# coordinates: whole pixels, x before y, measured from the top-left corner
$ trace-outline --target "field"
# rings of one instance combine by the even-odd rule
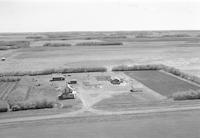
[[[192,84],[180,79],[175,77],[171,75],[169,75],[159,71],[129,71],[131,72],[126,72],[124,73],[130,76],[139,81],[148,87],[161,94],[166,96],[170,96],[174,93],[184,91],[192,90],[196,90],[200,89],[200,87],[196,85]]]
[[[12,92],[15,88],[17,86],[18,82],[0,82],[0,99],[2,100],[6,100],[10,92]]]
[[[200,47],[199,46],[200,38],[198,32],[161,32],[163,33],[155,32],[147,33],[148,37],[140,38],[135,38],[138,32],[110,32],[100,33],[71,33],[35,34],[8,35],[0,38],[1,40],[16,41],[16,39],[19,41],[26,40],[30,42],[30,47],[11,50],[1,51],[0,52],[1,57],[5,57],[7,58],[6,62],[0,62],[0,72],[34,71],[37,70],[50,69],[48,68],[83,67],[104,66],[108,67],[116,65],[125,64],[154,64],[163,63],[166,65],[172,66],[195,74],[199,74],[200,61],[199,54]],[[96,42],[122,42],[124,45],[92,46],[76,46],[77,43]],[[70,44],[73,46],[65,47],[43,47],[43,44],[48,43],[65,43]],[[191,37],[173,37],[174,34],[187,34]],[[28,36],[43,36],[39,39],[27,39]],[[162,37],[162,35],[170,35],[171,33],[172,37]],[[126,37],[118,38],[117,36],[128,36]],[[60,40],[65,38],[67,40]],[[150,37],[152,34],[152,38]],[[142,33],[145,34],[146,32]]]
[[[25,137],[33,138],[38,137],[48,138],[53,136],[54,137],[72,137],[81,138],[96,137],[97,135],[102,137],[109,138],[111,137],[120,138],[122,137],[127,138],[134,135],[134,137],[143,138],[159,138],[164,136],[166,138],[175,138],[179,137],[184,138],[195,138],[198,136],[199,132],[200,119],[199,118],[199,111],[190,111],[186,112],[180,112],[164,113],[156,114],[140,115],[106,116],[93,116],[87,117],[69,118],[49,120],[42,121],[23,124],[21,123],[13,124],[11,125],[1,126],[1,130],[0,137],[6,138]]]
[[[157,137],[162,135],[156,135],[145,133],[141,135],[141,129],[158,132],[151,127],[152,123],[158,130],[160,125],[164,128],[176,128],[178,123],[174,125],[170,125],[164,118],[175,120],[180,116],[185,116],[176,112],[182,112],[186,110],[195,110],[199,109],[200,101],[184,99],[183,101],[177,101],[173,99],[172,95],[178,92],[192,95],[194,92],[186,92],[192,90],[196,91],[200,89],[200,84],[196,84],[189,76],[194,75],[195,79],[199,80],[200,74],[200,31],[156,31],[148,32],[144,31],[142,32],[84,32],[42,33],[2,34],[0,34],[0,56],[2,59],[0,62],[0,75],[2,81],[0,81],[0,110],[9,112],[0,115],[0,124],[12,124],[14,126],[23,121],[22,129],[26,130],[23,125],[28,125],[23,122],[30,122],[39,123],[43,122],[53,124],[56,126],[61,125],[60,134],[54,136],[62,136],[65,131],[64,127],[69,127],[69,137],[73,132],[78,137],[82,132],[86,138],[98,134],[97,129],[101,130],[110,136],[120,136],[118,132],[114,134],[108,132],[114,130],[123,132],[125,136],[130,136],[132,126],[137,137],[150,135]],[[173,70],[175,74],[162,70],[113,71],[113,68],[119,66],[147,66],[147,64],[157,65],[162,64],[179,69],[182,74],[175,75],[178,70]],[[61,100],[58,98],[65,89],[68,82],[74,81],[78,82],[70,85],[75,92],[75,99]],[[141,126],[137,130],[134,124],[138,125],[137,116],[141,117],[144,114],[154,114],[159,116],[158,121],[155,117],[145,120],[151,124],[149,125],[141,119],[146,128]],[[13,77],[13,74],[18,75],[19,80],[14,82],[2,78]],[[60,75],[66,80],[55,81],[51,81],[54,75]],[[86,129],[75,133],[75,128],[82,129],[83,125],[91,122]],[[129,121],[123,119],[130,115],[131,117],[135,115],[136,119]],[[46,130],[56,130],[55,126],[48,125]],[[167,114],[173,111],[173,116],[162,116],[163,111]],[[0,136],[5,137],[8,132],[7,130],[3,130]],[[186,136],[179,131],[172,136]],[[37,128],[36,131],[46,137],[47,135]],[[11,129],[19,135],[20,129]],[[52,109],[33,110],[31,109],[52,108]],[[94,130],[94,133],[88,134],[88,130]],[[184,79],[183,73],[190,74]],[[64,125],[65,119],[70,122]],[[187,112],[190,116],[194,116],[191,112]],[[162,124],[155,123],[160,120]],[[106,125],[106,131],[102,126]],[[199,99],[199,94],[195,99]],[[194,123],[194,119],[189,121]],[[28,128],[25,133],[29,133]],[[34,135],[30,132],[30,137]],[[187,122],[182,123],[186,126]],[[19,112],[10,112],[19,110]],[[181,118],[179,123],[183,121]],[[123,128],[119,128],[122,124]],[[116,121],[121,120],[121,123]]]

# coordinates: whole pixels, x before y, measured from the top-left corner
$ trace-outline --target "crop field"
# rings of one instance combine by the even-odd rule
[[[170,96],[174,93],[184,91],[192,90],[196,90],[200,89],[200,87],[198,86],[172,76],[159,71],[128,71],[124,73],[135,79],[139,81],[148,87],[161,94],[166,96]]]
[[[21,110],[34,109],[34,106],[38,106],[35,104],[46,103],[57,104],[62,107],[67,109],[70,111],[76,110],[76,109],[80,108],[81,103],[79,99],[73,100],[62,101],[58,102],[57,99],[58,95],[62,94],[61,93],[57,88],[61,86],[61,87],[65,88],[65,83],[62,84],[56,83],[53,84],[49,82],[51,76],[46,77],[44,76],[30,77],[24,76],[26,77],[21,77],[21,81],[11,82],[0,82],[0,101],[2,101],[2,103],[7,103],[12,111],[14,110],[13,107],[17,106],[21,106]]]
[[[6,100],[10,92],[12,92],[17,86],[18,82],[0,82],[0,99],[2,100]]]

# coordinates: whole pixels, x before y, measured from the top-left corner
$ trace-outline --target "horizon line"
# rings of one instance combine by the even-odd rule
[[[200,29],[165,29],[157,30],[153,29],[155,30],[107,30],[99,31],[101,30],[94,31],[96,30],[79,31],[35,31],[37,32],[32,31],[16,32],[0,32],[0,34],[18,34],[33,33],[66,33],[81,32],[161,32],[159,31],[166,32],[181,31],[187,31],[185,32],[196,31],[200,31]]]

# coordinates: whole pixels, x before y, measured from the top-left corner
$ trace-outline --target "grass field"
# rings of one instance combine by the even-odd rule
[[[68,137],[85,138],[93,137],[97,137],[112,138],[127,138],[131,137],[142,138],[162,138],[160,137],[169,138],[197,138],[199,135],[199,127],[200,123],[199,114],[200,114],[199,109],[195,111],[185,111],[165,113],[154,114],[138,115],[120,115],[100,116],[78,117],[74,117],[60,119],[46,120],[41,120],[37,122],[21,123],[9,124],[1,125],[0,133],[0,137],[6,138],[27,137],[31,138],[40,137],[47,138],[52,137],[59,137],[63,138],[67,136]]]
[[[170,75],[168,75],[162,72],[158,71],[129,71],[124,73],[126,74],[141,82],[148,87],[161,94],[166,96],[170,96],[174,93],[183,91],[194,90],[198,90],[200,87],[182,80]]]
[[[0,57],[5,57],[8,59],[4,62],[0,62],[0,72],[27,71],[34,71],[52,68],[64,67],[81,67],[104,66],[108,67],[116,65],[125,64],[151,64],[164,63],[171,66],[187,71],[195,73],[199,71],[200,63],[199,51],[200,49],[199,45],[200,37],[198,37],[198,32],[187,32],[182,31],[178,32],[143,32],[142,35],[146,34],[149,37],[139,38],[134,38],[141,32],[97,32],[63,33],[59,33],[29,34],[21,34],[19,35],[15,34],[1,35],[0,40],[4,40],[11,41],[12,39],[16,41],[25,41],[25,40],[30,42],[30,47],[12,50],[0,51]],[[108,45],[104,46],[74,46],[78,43],[108,42],[120,42],[124,44],[122,45],[112,46]],[[64,43],[71,44],[71,47],[42,47],[46,43]],[[39,39],[25,39],[30,36],[43,36]],[[181,37],[180,33],[190,35],[186,37]],[[117,36],[128,36],[121,38],[117,38]],[[60,38],[66,38],[66,40],[60,40]],[[174,37],[177,33],[179,37]],[[169,37],[160,37],[166,35]]]
[[[146,94],[142,93],[133,94],[129,92],[126,93],[115,95],[112,96],[112,97],[104,99],[96,104],[95,103],[94,108],[98,109],[111,111],[114,110],[128,110],[130,108],[137,107],[141,104],[148,104],[152,101],[151,100],[153,101],[152,97],[149,97],[147,95],[145,99],[145,96],[141,96]],[[157,100],[155,99],[154,99],[155,101]],[[149,100],[147,99],[149,98]]]

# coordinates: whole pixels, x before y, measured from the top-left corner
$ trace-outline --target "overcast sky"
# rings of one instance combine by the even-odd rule
[[[200,2],[197,0],[138,0],[0,0],[0,32],[27,32],[60,31],[100,31],[123,30],[183,30],[187,29],[192,30],[200,29]]]

